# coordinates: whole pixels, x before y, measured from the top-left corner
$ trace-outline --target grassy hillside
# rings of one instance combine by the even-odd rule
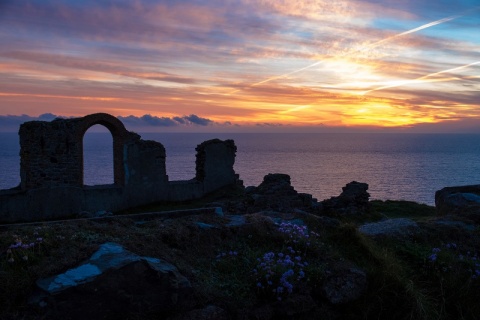
[[[336,220],[303,213],[289,213],[283,225],[274,222],[271,217],[258,213],[245,215],[245,224],[241,226],[225,226],[230,218],[211,214],[196,215],[173,219],[158,218],[150,221],[139,221],[126,217],[102,221],[87,220],[3,228],[0,234],[0,318],[24,319],[44,317],[41,308],[32,308],[26,303],[37,279],[57,274],[75,266],[88,257],[104,242],[116,242],[138,255],[162,258],[174,264],[193,284],[197,308],[211,304],[224,308],[232,319],[256,318],[267,307],[276,312],[287,305],[296,310],[295,303],[308,297],[304,312],[298,312],[293,316],[282,310],[284,318],[306,319],[477,319],[480,314],[480,305],[477,300],[480,295],[479,229],[475,226],[468,232],[459,225],[437,224],[434,208],[410,202],[396,201],[372,201],[372,212],[360,219],[353,217]],[[329,302],[322,293],[322,284],[331,274],[349,268],[357,268],[366,272],[367,288],[359,298],[344,304],[337,305]],[[412,234],[374,238],[360,233],[357,227],[365,222],[381,220],[386,217],[408,217],[416,220],[421,228]],[[215,199],[207,199],[200,202],[187,204],[193,207],[203,205]],[[155,314],[135,315],[143,319],[157,319]],[[293,263],[284,262],[288,254]],[[165,209],[176,209],[169,204]],[[284,274],[290,272],[287,282]],[[163,209],[161,205],[151,209]]]

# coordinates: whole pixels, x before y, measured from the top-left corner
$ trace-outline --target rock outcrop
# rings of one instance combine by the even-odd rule
[[[470,186],[447,187],[435,192],[435,204],[437,211],[440,215],[446,215],[450,214],[463,216],[472,220],[478,223],[480,222],[480,185],[468,185]]]
[[[275,174],[269,174],[265,176],[262,183],[257,187],[250,187],[246,188],[246,192],[249,197],[249,205],[246,211],[250,213],[266,210],[281,212],[285,212],[290,211],[296,208],[299,209],[312,207],[312,202],[316,202],[310,194],[298,193],[291,185],[290,176],[286,174]]]
[[[342,193],[337,197],[332,197],[321,202],[322,206],[322,214],[347,215],[352,215],[363,214],[369,211],[370,207],[369,199],[370,195],[367,191],[368,189],[368,184],[352,181],[342,188]]]

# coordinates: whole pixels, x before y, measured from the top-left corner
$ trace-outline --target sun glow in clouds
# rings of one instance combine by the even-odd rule
[[[103,112],[124,116],[150,115],[159,119],[198,115],[206,121],[203,126],[217,130],[245,130],[268,122],[267,128],[285,126],[411,126],[424,123],[438,123],[439,127],[446,122],[480,119],[479,90],[480,39],[476,35],[480,19],[478,2],[473,0],[451,3],[440,3],[433,8],[428,0],[419,0],[409,4],[368,0],[294,1],[285,2],[240,0],[230,3],[218,0],[203,2],[187,1],[167,3],[140,0],[135,3],[107,3],[90,0],[79,2],[67,0],[60,5],[49,0],[36,2],[20,0],[4,3],[0,12],[0,39],[3,45],[0,51],[0,114],[31,114],[53,113],[67,116]]]
[[[287,77],[296,73],[298,73],[314,67],[322,63],[324,63],[330,60],[336,60],[340,58],[349,56],[365,51],[373,49],[376,47],[381,45],[386,42],[395,40],[396,38],[411,34],[452,20],[462,17],[462,15],[456,15],[437,20],[423,25],[401,33],[394,35],[373,43],[360,48],[345,53],[339,56],[332,57],[318,61],[314,63],[299,69],[280,75],[269,78],[252,84],[249,87],[257,86],[275,80]],[[240,89],[231,92],[230,94],[240,91]],[[477,10],[479,7],[474,9]]]
[[[397,81],[392,84],[383,86],[363,92],[362,95],[365,95],[371,92],[385,89],[397,87],[405,85],[418,83],[429,82],[436,82],[451,81],[465,79],[473,79],[478,78],[477,76],[465,77],[461,78],[457,77],[444,78],[438,79],[434,79],[424,80],[426,79],[441,74],[446,73],[450,73],[454,71],[458,71],[466,68],[480,64],[480,60],[476,62],[470,63],[465,65],[433,73],[417,78],[417,79],[401,81]]]

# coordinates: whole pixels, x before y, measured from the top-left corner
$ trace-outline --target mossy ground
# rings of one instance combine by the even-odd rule
[[[303,216],[311,236],[308,241],[302,238],[295,243],[268,218],[258,214],[246,215],[247,224],[242,227],[224,227],[227,218],[207,214],[173,219],[158,219],[142,223],[126,218],[106,222],[92,221],[75,221],[56,224],[5,228],[0,233],[0,318],[25,319],[42,315],[41,310],[33,310],[28,306],[27,301],[37,279],[65,271],[87,258],[104,242],[115,241],[138,255],[162,258],[176,265],[194,286],[198,308],[212,303],[223,308],[234,318],[245,319],[248,312],[263,304],[285,299],[287,295],[278,295],[258,286],[259,276],[252,271],[258,268],[259,261],[267,252],[280,253],[292,246],[303,260],[309,263],[304,269],[305,277],[295,282],[292,294],[310,294],[330,311],[320,313],[324,319],[469,319],[480,318],[480,304],[476,301],[480,295],[480,278],[474,275],[480,268],[476,259],[480,246],[479,230],[469,231],[433,224],[434,208],[409,202],[389,201],[372,201],[372,213],[360,219],[343,219],[338,227],[328,227],[314,216]],[[366,271],[368,282],[367,292],[359,299],[342,306],[330,306],[319,292],[319,287],[327,272],[334,269],[339,265],[354,265]],[[377,220],[381,217],[408,217],[418,220],[422,230],[411,237],[372,239],[356,231],[358,224]],[[9,246],[21,240],[23,244],[35,243],[31,248],[8,251]],[[196,225],[197,221],[210,224],[215,228],[206,230]],[[159,211],[161,205],[148,211]],[[143,315],[153,319],[156,315]],[[312,318],[320,316],[314,312]]]

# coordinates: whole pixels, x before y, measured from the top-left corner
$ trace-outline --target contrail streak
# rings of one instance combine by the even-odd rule
[[[326,61],[340,57],[348,56],[365,50],[374,48],[384,43],[406,35],[420,31],[443,23],[456,19],[465,15],[469,12],[479,10],[480,6],[478,6],[463,12],[463,13],[458,15],[454,15],[431,22],[425,24],[415,28],[406,31],[375,42],[360,49],[350,51],[338,56],[329,58],[318,61],[312,64],[296,70],[280,75],[268,78],[259,82],[254,83],[246,87],[252,87],[256,86],[278,79],[283,78],[296,73],[300,72],[318,65]],[[229,95],[235,93],[243,89],[236,89],[231,92],[226,94]]]
[[[430,77],[445,73],[456,71],[476,65],[480,64],[480,60],[476,62],[470,63],[468,64],[453,68],[432,73],[412,80],[406,80],[396,84],[384,86],[369,90],[362,93],[362,95],[365,95],[371,92],[385,89],[397,87],[413,83],[422,82],[422,80]]]
[[[458,18],[464,16],[462,15],[455,15],[448,17],[431,22],[418,27],[401,33],[390,37],[379,41],[373,44],[376,46],[384,42],[389,41],[398,37],[399,37],[420,31],[427,28],[435,26],[439,24],[447,22]]]

